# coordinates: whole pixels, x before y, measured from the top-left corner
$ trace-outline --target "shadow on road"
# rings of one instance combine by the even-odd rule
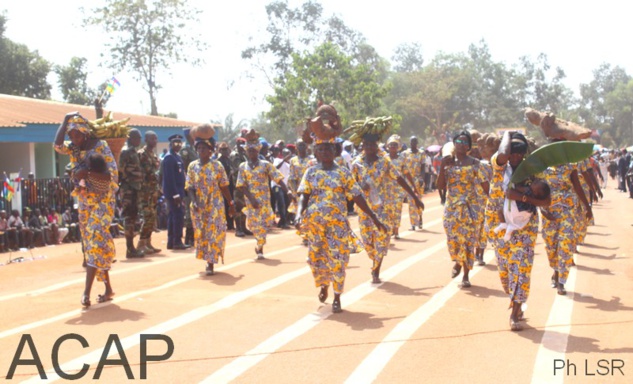
[[[384,327],[383,322],[387,320],[400,319],[404,318],[404,316],[392,317],[375,317],[375,314],[359,312],[355,312],[347,311],[343,306],[343,312],[335,314],[327,318],[330,320],[342,323],[348,326],[353,330],[357,331],[361,331],[369,329],[378,329]]]
[[[613,275],[613,271],[612,273],[608,268],[601,269],[589,267],[582,265],[578,265],[577,263],[576,267],[579,271],[583,271],[592,272],[599,275]]]
[[[574,301],[581,303],[586,304],[588,309],[597,309],[603,311],[611,312],[622,311],[633,311],[633,307],[627,306],[622,304],[620,297],[613,296],[609,301],[589,296],[583,296],[577,292],[574,296]]]
[[[82,312],[80,316],[68,320],[65,324],[78,325],[96,325],[106,323],[129,321],[138,321],[145,318],[145,314],[141,312],[119,307],[117,304],[109,304],[102,307],[94,307]]]
[[[394,282],[389,281],[384,283],[377,289],[383,290],[389,293],[394,295],[405,296],[429,296],[429,294],[422,291],[438,289],[442,287],[434,287],[414,288],[402,285]]]

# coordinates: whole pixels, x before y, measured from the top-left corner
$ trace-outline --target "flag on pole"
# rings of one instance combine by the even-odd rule
[[[18,175],[14,180],[14,181],[16,184],[16,186],[15,191],[18,192],[20,191],[21,179],[21,173],[22,169],[20,169],[19,173],[18,171]]]
[[[110,94],[113,94],[116,89],[121,85],[119,81],[114,77],[112,77],[108,82],[106,87],[106,91]]]
[[[4,174],[5,178],[3,185],[4,193],[3,193],[6,200],[10,202],[12,199],[13,195],[15,191],[13,187],[12,187],[9,179],[6,173]]]

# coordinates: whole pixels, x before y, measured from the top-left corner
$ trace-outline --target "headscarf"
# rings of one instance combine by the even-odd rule
[[[393,143],[397,143],[399,148],[401,145],[401,139],[399,135],[393,134],[395,135],[391,135],[387,141],[386,145],[388,146],[389,144]]]
[[[523,154],[527,153],[528,146],[528,142],[524,135],[518,132],[512,132],[511,135],[511,153]]]
[[[194,148],[200,143],[205,144],[211,149],[213,148],[215,144],[215,140],[213,138],[205,139],[201,138],[197,138],[195,139]]]
[[[320,144],[328,143],[332,144],[336,144],[336,138],[334,137],[327,139],[320,139],[316,137],[314,139],[314,143],[315,145]]]
[[[261,142],[259,141],[247,141],[246,144],[246,150],[254,148],[255,149],[258,151],[260,151],[263,146]]]
[[[81,133],[85,135],[89,135],[90,133],[89,125],[88,124],[88,120],[83,117],[79,115],[76,115],[69,119],[67,127],[67,133],[68,133],[73,130],[77,130]]]

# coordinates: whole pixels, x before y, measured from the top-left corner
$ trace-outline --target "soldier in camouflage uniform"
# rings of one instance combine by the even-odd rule
[[[234,201],[236,214],[235,214],[234,218],[236,229],[235,237],[243,237],[247,235],[251,236],[254,234],[248,230],[247,230],[245,222],[246,218],[242,210],[245,206],[245,198],[243,192],[239,189],[234,189]],[[229,156],[231,167],[231,173],[230,178],[233,183],[236,184],[239,171],[240,165],[247,160],[245,148],[246,140],[240,137],[236,141],[236,146],[234,151]]]
[[[193,146],[193,139],[190,134],[190,128],[185,128],[183,131],[186,141],[185,146],[181,149],[179,153],[184,165],[185,172],[187,172],[190,163],[199,158],[198,155]],[[194,244],[194,236],[193,225],[190,212],[190,200],[187,193],[184,198],[185,210],[184,224],[185,228],[185,245],[190,246]]]
[[[126,258],[139,258],[144,256],[144,252],[136,249],[133,242],[135,224],[138,217],[139,192],[143,183],[143,173],[137,149],[141,142],[141,133],[136,129],[131,129],[128,135],[128,140],[119,157],[119,197],[123,207],[122,215],[124,220],[126,244],[127,249]]]
[[[141,167],[143,171],[143,184],[139,193],[139,197],[143,220],[140,232],[140,237],[137,249],[141,250],[147,254],[160,252],[161,250],[154,247],[151,243],[151,236],[156,226],[156,208],[160,192],[158,173],[160,166],[160,161],[154,151],[156,147],[158,140],[156,133],[148,130],[145,134],[145,141],[146,145],[138,151]]]

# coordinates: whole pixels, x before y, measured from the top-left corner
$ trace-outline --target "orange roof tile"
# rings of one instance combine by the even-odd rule
[[[27,124],[60,124],[64,116],[69,112],[74,111],[78,111],[81,115],[90,120],[96,119],[95,107],[45,100],[43,100],[0,94],[0,128],[7,127],[23,127]],[[190,127],[202,124],[199,122],[194,122],[175,119],[171,118],[145,115],[138,115],[121,112],[113,111],[115,119],[120,120],[129,117],[130,119],[128,125],[135,127]],[[106,107],[106,113],[109,111]]]

